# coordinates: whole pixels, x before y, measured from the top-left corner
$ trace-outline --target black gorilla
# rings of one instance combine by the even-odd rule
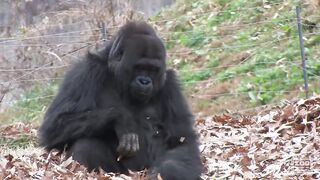
[[[166,56],[164,45],[150,26],[143,22],[129,22],[107,43],[106,47],[96,53],[89,53],[82,61],[78,63],[67,73],[58,93],[53,102],[46,112],[44,120],[39,130],[40,145],[49,150],[53,149],[64,150],[76,160],[88,167],[89,171],[99,167],[112,172],[128,173],[128,169],[133,170],[141,170],[147,167],[150,179],[155,179],[159,173],[162,178],[167,180],[182,179],[199,179],[202,168],[196,135],[193,129],[193,117],[179,87],[175,73],[171,70],[166,70],[165,60]]]

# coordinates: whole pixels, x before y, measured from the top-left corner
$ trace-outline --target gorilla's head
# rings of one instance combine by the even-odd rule
[[[144,22],[129,22],[119,30],[119,32],[115,35],[111,41],[111,48],[109,52],[109,68],[114,75],[120,91],[124,92],[130,96],[130,99],[141,103],[149,101],[163,86],[166,78],[166,66],[165,62],[166,56],[165,48],[161,40],[157,36],[152,27]]]

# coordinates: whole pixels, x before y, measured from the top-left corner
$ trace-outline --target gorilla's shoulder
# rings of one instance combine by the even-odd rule
[[[166,84],[172,86],[179,86],[179,82],[176,72],[172,69],[168,69],[166,72]]]
[[[181,85],[179,81],[179,79],[175,71],[176,70],[170,69],[169,68],[166,72],[166,79],[163,89],[162,87],[163,96],[181,96],[181,92],[180,94],[181,89]]]
[[[88,51],[87,54],[76,62],[71,65],[69,69],[66,73],[65,75],[66,75],[64,79],[70,83],[76,81],[75,84],[79,81],[83,81],[83,80],[92,78],[94,78],[90,80],[96,80],[94,81],[102,80],[108,73],[108,62],[107,53],[105,48],[104,48],[93,51]]]

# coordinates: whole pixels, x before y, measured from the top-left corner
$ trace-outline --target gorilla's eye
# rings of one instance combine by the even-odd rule
[[[121,49],[117,52],[116,56],[118,61],[120,61],[121,60],[124,53],[125,52]]]
[[[138,64],[140,65],[136,65],[135,68],[136,70],[141,71],[153,72],[155,73],[159,72],[159,67],[157,67],[152,65],[148,65]]]
[[[118,55],[121,56],[125,53],[124,52],[121,48],[121,50],[119,50]]]
[[[151,66],[150,69],[150,71],[157,73],[159,72],[159,68],[154,66]]]

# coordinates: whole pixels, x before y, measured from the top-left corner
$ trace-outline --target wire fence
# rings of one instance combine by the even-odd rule
[[[173,48],[168,50],[168,58],[171,63],[171,68],[175,69],[181,76],[190,74],[195,76],[199,73],[208,72],[209,75],[199,78],[191,78],[186,80],[182,77],[182,85],[184,86],[200,84],[202,90],[222,82],[229,81],[236,78],[260,76],[271,71],[276,68],[288,75],[292,68],[299,68],[302,74],[304,69],[307,74],[311,75],[312,80],[320,79],[319,74],[308,68],[308,61],[306,68],[302,67],[300,59],[295,52],[300,52],[299,47],[296,18],[294,14],[288,18],[278,17],[265,19],[257,21],[239,21],[235,23],[223,24],[219,24],[209,29],[207,24],[203,24],[199,26],[193,27],[188,30],[172,32],[158,32],[159,35],[165,44],[174,44],[179,47],[184,48]],[[0,66],[0,74],[5,74],[7,78],[1,78],[2,83],[0,85],[5,86],[6,93],[15,88],[21,83],[29,83],[33,84],[56,81],[60,81],[64,78],[61,72],[53,77],[52,73],[47,76],[41,76],[41,73],[51,72],[64,71],[73,63],[69,58],[81,58],[80,53],[93,47],[99,45],[101,46],[103,41],[100,27],[92,28],[70,31],[27,36],[22,35],[0,38],[0,54],[2,58],[9,62],[15,60],[18,56],[14,52],[20,50],[22,54],[29,54],[32,58],[34,53],[41,53],[41,57],[47,59],[31,67],[16,66],[10,63],[6,66]],[[208,54],[215,54],[229,52],[230,54],[245,51],[247,54],[242,59],[235,62],[231,62],[210,67],[206,66],[182,68],[173,61],[177,58],[188,63],[188,57],[194,58],[199,57],[203,59]],[[160,26],[164,23],[186,19],[190,21],[196,21],[200,18],[204,19],[213,17],[223,13],[237,14],[258,9],[269,9],[274,6],[290,6],[282,3],[263,3],[255,7],[245,8],[239,8],[236,12],[228,10],[220,10],[216,11],[212,10],[194,14],[187,14],[183,17],[175,18],[169,18],[164,20],[152,21],[156,26]],[[249,94],[249,92],[257,94],[262,93],[291,93],[300,94],[301,90],[295,90],[282,89],[278,90],[250,89],[242,90],[231,89],[224,92],[208,93],[204,91],[200,91],[200,93],[191,93],[189,98],[210,99],[226,96],[236,96]],[[269,50],[275,47],[280,43],[286,43],[289,41],[296,41],[296,46],[293,51],[295,58],[287,58],[269,62],[261,61],[257,61],[255,57],[261,54],[261,50]],[[236,40],[243,38],[241,32],[249,31],[255,27],[263,27],[267,25],[272,26],[282,32],[285,32],[278,25],[285,25],[286,29],[290,29],[290,32],[280,34],[267,40],[259,39],[260,35],[269,34],[261,31],[257,38],[255,35],[249,34],[248,38],[253,38],[248,44],[234,43]],[[304,37],[313,38],[320,35],[320,27],[314,24],[312,32],[303,32]],[[244,72],[233,70],[244,64],[251,67],[263,66],[263,70],[249,69]],[[31,98],[24,98],[20,100],[26,102],[37,100],[53,98],[53,94]],[[199,41],[203,43],[194,47],[186,47],[185,41]],[[91,19],[84,19],[80,21],[64,25],[62,26],[71,26],[81,24]],[[218,29],[222,30],[228,28],[233,30],[225,34],[219,34]],[[308,28],[309,24],[304,23],[308,18],[301,17],[301,25]],[[121,26],[107,26],[108,31],[112,29],[116,30]],[[302,78],[294,81],[302,85],[306,80]],[[45,28],[60,27],[62,24],[52,24]],[[62,40],[50,42],[52,39],[62,38]],[[189,37],[196,29],[197,35]],[[71,49],[63,48],[66,46],[72,46]],[[320,19],[320,16],[313,16],[313,18]],[[227,70],[231,72],[220,75]],[[27,58],[31,61],[30,57],[24,56],[22,58]],[[314,63],[320,67],[320,62]],[[281,49],[274,49],[274,51],[281,51]],[[320,61],[319,59],[314,59],[314,61]],[[53,59],[57,59],[53,64]]]

